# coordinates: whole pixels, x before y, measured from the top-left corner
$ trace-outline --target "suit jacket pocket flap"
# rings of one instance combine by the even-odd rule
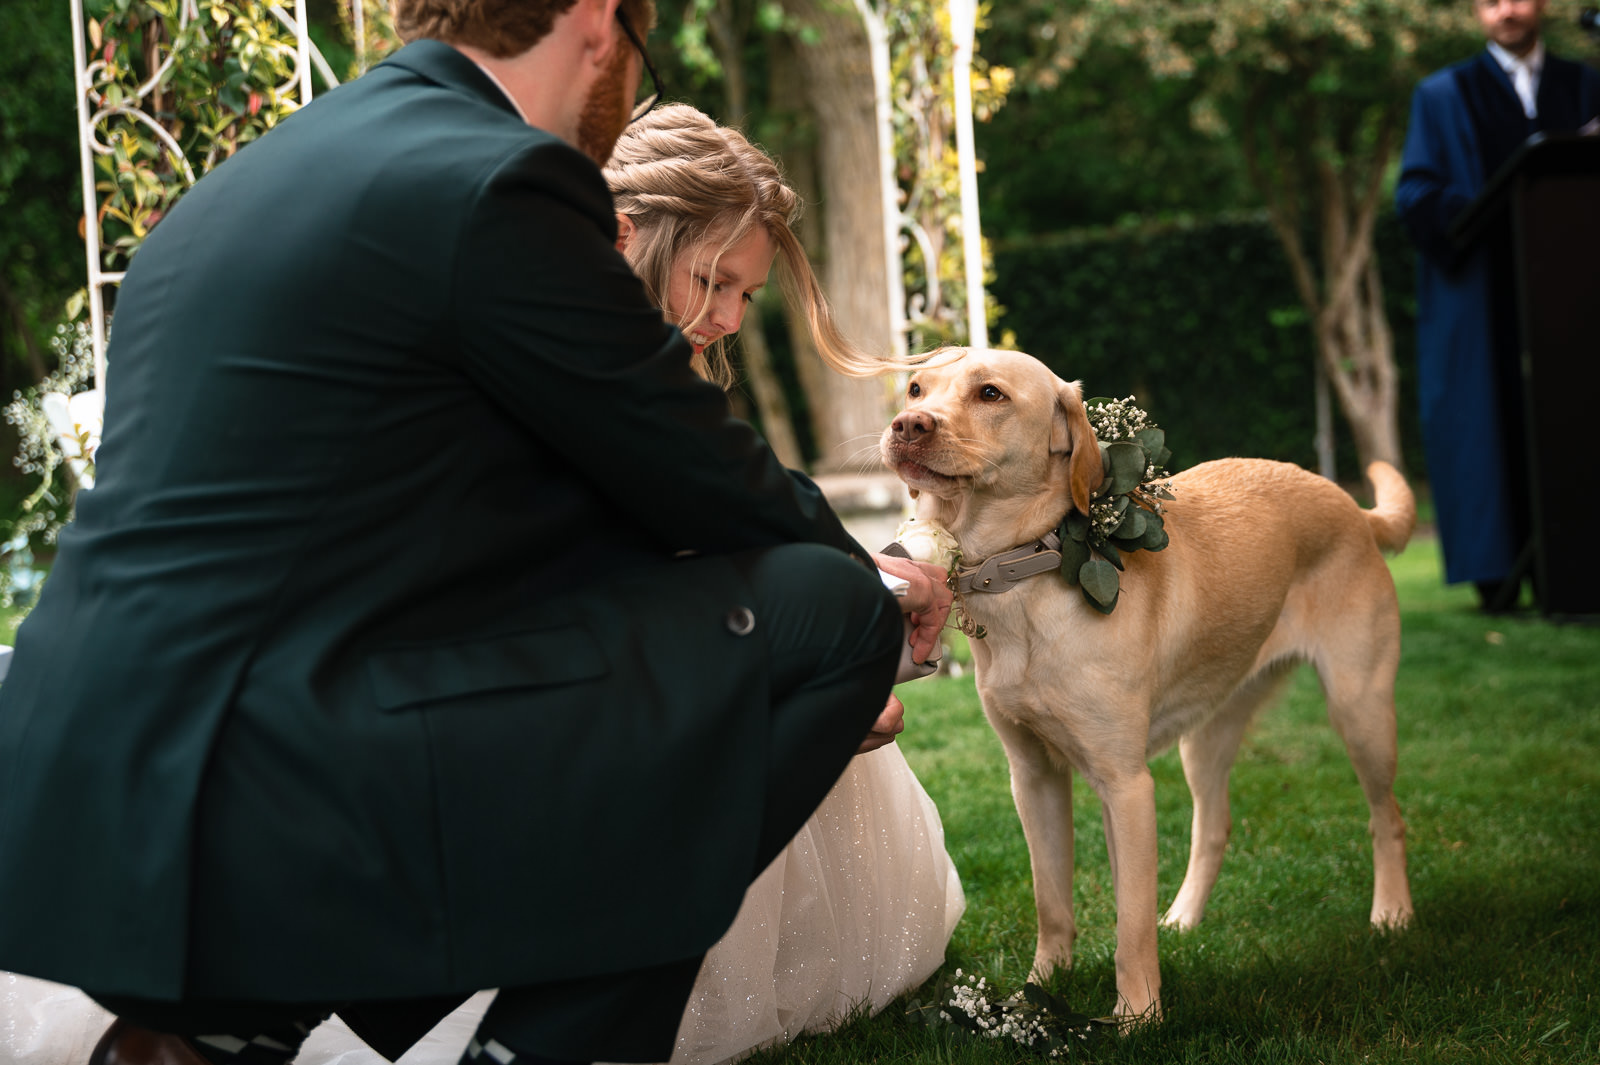
[[[600,677],[609,671],[605,656],[594,636],[584,629],[571,627],[519,633],[447,645],[399,648],[374,654],[367,663],[377,705],[384,710],[398,710],[419,704],[508,690],[557,686]]]

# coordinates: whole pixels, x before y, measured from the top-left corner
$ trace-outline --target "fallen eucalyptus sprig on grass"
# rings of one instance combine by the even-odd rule
[[[1044,1057],[1063,1060],[1090,1048],[1104,1032],[1116,1030],[1115,1021],[1096,1019],[1071,1009],[1068,1003],[1036,984],[1026,983],[1022,990],[1002,999],[984,978],[964,973],[958,967],[951,978],[941,979],[934,987],[933,1001],[914,1000],[907,1012],[931,1025],[950,1024],[987,1039],[1007,1039]]]
[[[1113,612],[1120,593],[1119,572],[1124,569],[1123,554],[1140,549],[1160,551],[1169,543],[1162,515],[1162,501],[1175,499],[1166,466],[1172,455],[1165,445],[1165,434],[1130,397],[1120,400],[1093,398],[1084,403],[1102,453],[1104,480],[1086,515],[1074,508],[1066,514],[1056,532],[1061,540],[1061,573],[1069,583],[1079,586],[1089,604],[1105,615]]]

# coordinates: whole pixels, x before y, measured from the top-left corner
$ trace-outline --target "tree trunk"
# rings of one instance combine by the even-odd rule
[[[868,38],[858,13],[834,0],[784,0],[785,10],[816,36],[814,41],[796,41],[796,54],[806,96],[816,116],[823,252],[812,254],[842,333],[866,351],[888,353],[894,349],[889,317],[887,268],[874,89]],[[825,369],[813,353],[803,357],[797,347],[797,368],[811,406],[820,473],[877,467],[876,441],[891,413],[885,380],[848,378]]]
[[[48,372],[35,335],[20,300],[15,295],[4,277],[0,275],[0,305],[4,306],[22,350],[22,354],[32,375],[31,381],[37,382]],[[0,358],[3,358],[6,346],[0,337]]]
[[[764,436],[779,460],[786,466],[800,470],[804,464],[781,381],[773,367],[771,356],[763,331],[761,307],[758,301],[747,308],[739,334],[738,351]],[[744,35],[736,30],[729,0],[721,0],[708,14],[708,25],[713,46],[725,73],[726,115],[730,124],[742,127],[748,114],[748,95],[741,53]]]
[[[1318,321],[1319,354],[1351,428],[1361,469],[1373,460],[1381,460],[1402,468],[1399,436],[1397,375],[1392,353],[1392,334],[1384,313],[1377,257],[1368,242],[1364,277],[1351,297],[1327,306]]]
[[[1398,416],[1398,392],[1392,335],[1384,310],[1378,260],[1373,241],[1384,166],[1391,156],[1399,118],[1393,112],[1383,115],[1374,148],[1364,155],[1320,132],[1319,115],[1305,114],[1301,129],[1311,131],[1293,145],[1285,145],[1276,134],[1264,99],[1260,95],[1248,103],[1241,146],[1251,181],[1266,201],[1272,224],[1286,254],[1299,295],[1311,318],[1318,359],[1351,430],[1362,470],[1374,459],[1402,468]],[[1322,261],[1316,269],[1301,238],[1301,218],[1296,177],[1302,161],[1310,161],[1317,207]],[[1354,160],[1365,158],[1365,174]],[[1258,130],[1267,134],[1264,146],[1258,139]]]

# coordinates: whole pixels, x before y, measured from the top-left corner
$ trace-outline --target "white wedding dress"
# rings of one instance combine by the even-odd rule
[[[966,904],[961,884],[946,850],[939,814],[897,747],[893,744],[852,760],[840,780],[790,844],[751,886],[731,928],[706,956],[680,1029],[672,1065],[716,1065],[809,1031],[827,1030],[859,1008],[874,1013],[930,976],[942,963],[946,944]],[[26,977],[0,973],[0,1061],[7,1065],[83,1065],[111,1016],[79,991]],[[494,992],[474,996],[399,1060],[398,1065],[455,1065]],[[294,1065],[382,1065],[383,1061],[335,1018],[313,1032]]]

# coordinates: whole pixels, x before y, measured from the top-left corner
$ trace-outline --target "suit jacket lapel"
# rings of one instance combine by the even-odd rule
[[[1489,180],[1534,130],[1507,75],[1486,49],[1473,60],[1458,68],[1457,83],[1472,123],[1481,155],[1485,180]]]

